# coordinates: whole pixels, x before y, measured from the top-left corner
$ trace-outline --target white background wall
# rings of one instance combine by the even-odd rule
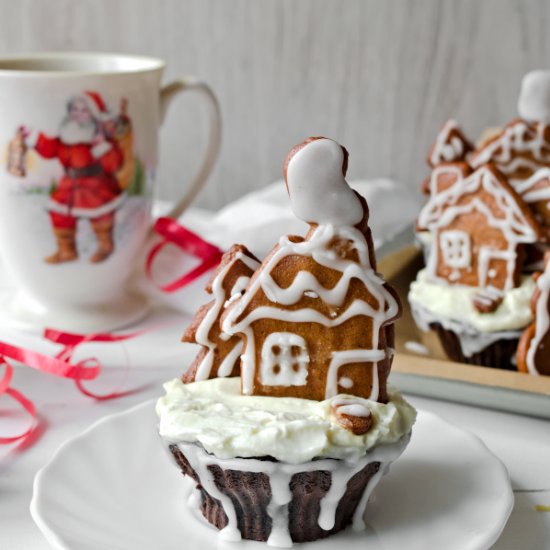
[[[529,68],[550,67],[550,1],[544,0],[43,0],[0,0],[0,54],[39,50],[92,50],[143,53],[167,59],[167,78],[195,73],[210,83],[219,96],[224,116],[224,139],[222,155],[211,180],[197,203],[213,208],[280,177],[283,159],[291,146],[310,135],[325,135],[341,141],[350,151],[350,176],[354,178],[390,175],[416,187],[427,172],[423,160],[439,126],[450,116],[458,118],[474,139],[485,126],[500,125],[514,116],[520,78]],[[176,102],[162,131],[162,196],[175,198],[193,167],[204,142],[204,117],[195,98],[191,97]]]

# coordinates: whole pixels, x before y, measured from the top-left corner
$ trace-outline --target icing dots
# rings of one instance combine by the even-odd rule
[[[286,179],[292,210],[297,217],[309,223],[324,224],[331,224],[344,226],[349,225],[353,226],[361,221],[364,213],[360,200],[345,180],[345,172],[346,154],[342,146],[330,139],[320,138],[308,142],[290,157],[286,166]]]

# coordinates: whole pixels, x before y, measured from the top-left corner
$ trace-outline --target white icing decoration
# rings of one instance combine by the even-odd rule
[[[356,474],[372,463],[380,463],[378,471],[372,476],[365,488],[353,518],[353,530],[361,530],[365,528],[363,517],[368,501],[374,489],[391,464],[402,454],[410,439],[410,433],[403,436],[395,443],[378,446],[354,462],[324,459],[298,464],[292,464],[251,459],[219,459],[207,453],[198,445],[179,442],[178,447],[199,477],[201,484],[211,497],[220,501],[228,520],[227,526],[219,532],[219,538],[234,542],[242,539],[238,528],[236,511],[231,499],[216,486],[210,466],[218,466],[225,471],[229,470],[262,473],[268,476],[272,495],[267,511],[273,522],[271,532],[267,542],[268,546],[291,547],[292,541],[289,533],[288,506],[292,498],[290,483],[294,475],[304,472],[327,471],[331,473],[331,486],[320,502],[320,510],[317,522],[322,529],[329,530],[334,527],[338,503],[346,492],[348,483]]]
[[[456,160],[464,154],[464,142],[457,136],[450,137],[450,133],[454,130],[458,130],[458,123],[454,120],[448,120],[438,135],[431,154],[430,157],[430,162],[433,167],[442,162],[451,162]]]
[[[517,253],[512,250],[496,250],[487,246],[481,246],[478,255],[478,278],[480,287],[484,287],[490,284],[489,279],[494,279],[498,274],[498,270],[494,268],[489,268],[492,261],[504,261],[506,268],[506,280],[505,291],[513,287],[513,277],[516,265]]]
[[[527,168],[534,172],[542,166],[550,163],[549,144],[545,141],[544,134],[547,127],[543,124],[531,125],[523,120],[519,120],[506,127],[499,136],[469,158],[472,167],[477,168],[490,162],[494,163],[501,172],[506,175],[512,174],[519,168]],[[535,160],[516,156],[515,153],[531,153]],[[517,183],[516,179],[508,179],[513,186]]]
[[[504,339],[518,339],[522,331],[506,331],[484,332],[477,330],[473,327],[462,321],[436,316],[429,310],[417,304],[411,302],[411,312],[416,323],[421,330],[428,332],[430,329],[429,325],[432,323],[439,323],[447,330],[454,332],[458,337],[463,355],[469,357],[483,350],[495,342]]]
[[[536,284],[540,292],[540,294],[536,302],[535,311],[535,333],[530,343],[526,358],[526,364],[530,374],[535,375],[539,374],[535,364],[535,353],[541,342],[550,329],[550,323],[548,311],[548,306],[550,298],[550,261],[541,275],[537,279]]]
[[[224,280],[237,261],[241,261],[253,271],[260,265],[257,261],[242,252],[237,252],[234,257],[217,275],[212,282],[211,286],[214,303],[202,320],[196,330],[195,337],[196,343],[208,348],[209,350],[202,361],[197,370],[195,377],[195,381],[205,380],[209,378],[213,364],[215,343],[210,341],[209,334],[212,327],[220,312],[227,302],[225,299],[225,292],[223,286]],[[249,277],[240,277],[232,289],[231,292],[233,298],[233,292],[238,291],[237,298],[243,289],[238,286],[240,280],[246,278],[248,283]],[[231,336],[221,333],[220,338],[227,340]],[[228,368],[225,364],[224,371]]]
[[[238,342],[230,352],[226,356],[218,368],[217,377],[227,377],[231,375],[234,366],[241,352],[242,347],[242,343]]]
[[[482,167],[464,179],[460,168],[452,166],[444,166],[433,170],[431,180],[431,194],[428,202],[421,211],[418,220],[419,227],[433,232],[434,239],[438,239],[441,230],[447,227],[458,217],[474,211],[482,212],[490,226],[500,230],[506,239],[506,250],[492,249],[487,245],[482,247],[479,254],[478,277],[480,284],[485,284],[491,258],[505,260],[507,273],[504,287],[506,291],[514,286],[513,275],[515,270],[516,248],[520,243],[535,243],[538,239],[538,235],[523,213],[515,198],[502,186],[490,170]],[[457,204],[463,196],[476,193],[480,188],[494,197],[495,204],[500,212],[497,216],[486,203],[476,197],[463,205]],[[427,269],[431,279],[444,281],[437,273],[439,246],[431,246]],[[440,192],[437,188],[438,178],[444,172],[456,175],[456,182]],[[454,270],[450,280],[458,280],[458,270]]]
[[[515,189],[525,202],[529,204],[541,201],[549,201],[548,206],[550,207],[550,168],[540,168],[529,178],[514,185]],[[546,185],[536,189],[532,189],[544,180],[546,180]]]
[[[418,342],[412,341],[406,341],[404,344],[405,349],[414,353],[421,355],[430,355],[430,351],[427,347],[422,344]]]
[[[235,283],[232,289],[231,290],[231,297],[230,299],[243,293],[250,280],[250,277],[246,276],[240,276]],[[257,268],[259,264],[256,264]]]
[[[453,269],[451,276],[457,279],[459,278],[459,274],[457,270],[466,268],[471,265],[471,247],[469,235],[465,231],[451,230],[440,232],[440,244],[444,260],[447,265]]]
[[[311,298],[318,298],[319,296],[316,292],[308,290],[304,292],[304,295]]]
[[[260,273],[250,285],[245,294],[229,311],[223,323],[223,330],[229,334],[242,333],[246,336],[245,351],[241,357],[243,394],[248,394],[252,392],[255,368],[255,346],[252,325],[257,319],[268,318],[289,323],[318,323],[326,327],[335,327],[356,316],[362,315],[371,317],[373,321],[372,341],[364,344],[371,347],[364,350],[354,350],[360,353],[373,349],[378,361],[384,357],[382,350],[378,350],[380,329],[389,321],[395,318],[398,312],[398,305],[394,297],[384,286],[384,281],[374,270],[370,264],[368,245],[364,235],[355,227],[336,227],[332,225],[319,225],[307,241],[295,243],[286,237],[280,239],[279,247],[261,269]],[[300,271],[288,288],[280,288],[270,274],[283,258],[293,255],[310,256],[320,265],[343,273],[340,279],[333,289],[327,289],[308,271]],[[343,312],[334,311],[329,319],[317,310],[310,307],[291,310],[282,309],[276,305],[290,306],[298,302],[306,291],[313,291],[326,303],[337,308],[344,303],[352,279],[357,279],[365,285],[372,297],[373,304],[357,299]],[[359,263],[338,257],[329,245],[336,238],[351,241],[358,255]],[[243,319],[237,321],[258,291],[263,291],[274,305],[253,308]]]
[[[550,71],[546,70],[535,70],[526,74],[522,79],[521,88],[518,104],[518,113],[524,119],[530,121],[538,121],[546,123],[550,122]]]
[[[379,391],[378,382],[378,372],[377,363],[385,358],[386,354],[384,350],[372,349],[362,349],[364,350],[354,349],[356,350],[334,351],[332,354],[332,358],[328,369],[325,396],[326,399],[338,395],[338,371],[341,366],[353,363],[363,363],[372,364],[372,376],[373,384],[370,399],[377,400]]]
[[[299,386],[306,385],[308,373],[307,366],[309,362],[309,357],[305,340],[297,334],[285,332],[270,333],[265,340],[262,348],[260,374],[261,383],[266,386]],[[297,353],[292,353],[295,348],[299,349]]]
[[[371,411],[367,404],[368,400],[354,396],[345,395],[339,394],[331,400],[332,406],[337,409],[339,413],[345,414],[351,416],[367,418],[371,416]]]
[[[340,386],[345,389],[349,389],[353,387],[354,383],[353,384],[353,380],[348,377],[341,377],[338,381],[339,386]]]
[[[310,223],[352,226],[360,222],[363,216],[363,210],[360,200],[347,183],[342,171],[344,160],[344,153],[342,147],[332,139],[322,138],[310,142],[301,148],[291,159],[287,167],[286,175],[292,210],[298,218]]]

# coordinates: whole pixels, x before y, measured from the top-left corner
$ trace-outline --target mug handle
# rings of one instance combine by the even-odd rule
[[[183,213],[196,197],[203,187],[212,170],[219,153],[221,140],[221,115],[218,101],[212,90],[206,83],[190,78],[176,80],[162,87],[160,91],[160,117],[161,125],[164,120],[168,106],[175,96],[188,90],[197,92],[208,101],[209,113],[209,136],[206,151],[202,162],[187,191],[167,216],[176,219]]]

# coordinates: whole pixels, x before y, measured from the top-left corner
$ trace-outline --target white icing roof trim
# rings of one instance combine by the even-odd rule
[[[430,199],[420,213],[418,220],[419,227],[431,230],[447,226],[460,214],[476,209],[485,214],[491,225],[500,228],[510,243],[530,243],[538,241],[538,236],[535,230],[527,220],[517,202],[516,198],[510,195],[487,168],[482,168],[465,178],[459,168],[446,166],[434,170],[432,174]],[[462,206],[455,206],[462,196],[475,193],[481,186],[494,197],[499,207],[504,213],[505,218],[497,218],[482,201],[475,199]],[[456,171],[457,181],[447,189],[439,192],[436,187],[438,175],[443,172],[451,172]]]

